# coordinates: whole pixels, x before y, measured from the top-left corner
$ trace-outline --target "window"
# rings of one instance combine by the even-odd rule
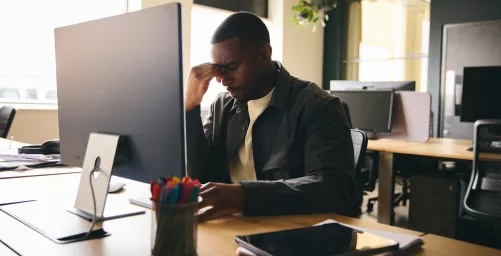
[[[414,1],[380,0],[378,1],[365,1],[350,4],[349,15],[348,34],[347,57],[345,61],[346,79],[350,80],[371,81],[394,81],[411,80],[416,81],[416,91],[427,91],[427,72],[429,33],[429,23],[430,3],[422,0]]]
[[[57,102],[54,39],[54,28],[119,14],[126,12],[127,6],[127,0],[28,0],[24,1],[12,0],[0,1],[0,102],[15,103],[43,103],[54,104]]]

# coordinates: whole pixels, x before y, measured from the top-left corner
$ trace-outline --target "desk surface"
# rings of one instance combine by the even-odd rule
[[[103,228],[111,233],[111,236],[101,239],[62,245],[53,242],[21,223],[0,211],[0,239],[22,255],[38,255],[42,252],[47,255],[148,255],[150,250],[151,228],[151,210],[145,209],[147,214],[107,221],[103,223]],[[198,255],[235,255],[237,245],[234,241],[235,235],[241,235],[302,227],[312,225],[328,219],[333,219],[340,222],[362,227],[416,235],[423,235],[422,233],[390,226],[332,214],[315,214],[311,215],[280,216],[276,217],[258,217],[248,218],[237,215],[199,224],[198,229]],[[73,205],[77,189],[80,174],[42,176],[0,180],[0,199],[9,195],[16,194],[35,197],[34,199],[55,201],[64,206]],[[140,197],[149,196],[149,184],[113,177],[113,181],[121,181],[126,183],[125,191],[117,194],[109,194],[108,201],[122,202],[130,207],[128,201],[129,197]],[[430,249],[425,248],[417,253],[425,253],[430,255],[437,252],[441,252],[440,248],[433,247],[434,243],[430,242]],[[446,242],[454,244],[453,240]]]
[[[425,243],[423,247],[423,250],[418,253],[418,255],[452,255],[477,255],[488,256],[501,255],[501,251],[494,249],[461,241],[460,241],[431,234],[428,234],[422,237]]]
[[[0,241],[0,255],[5,256],[16,256],[19,254],[17,254],[13,251]]]
[[[0,211],[0,239],[22,255],[38,255],[41,250],[49,255],[148,255],[150,248],[151,211],[146,208],[146,214],[142,215],[112,220],[104,222],[103,228],[111,233],[110,237],[94,240],[63,245],[56,244],[26,226]],[[313,214],[292,216],[247,218],[242,216],[232,216],[198,225],[198,251],[200,255],[234,255],[238,246],[234,241],[235,235],[256,233],[309,226],[318,223],[327,219],[331,219],[348,224],[370,228],[417,235],[422,235],[422,233],[390,226],[332,214]],[[71,206],[74,202],[80,174],[67,174],[63,175],[42,176],[0,180],[0,198],[8,196],[6,192],[24,196],[32,195],[33,199],[46,200],[57,200],[62,205]],[[132,196],[146,197],[150,193],[148,184],[113,177],[116,180],[124,181],[127,185],[122,193],[108,195],[110,200],[120,201],[128,205],[128,198]],[[26,241],[30,241],[28,247]]]
[[[52,167],[50,168],[39,168],[24,170],[18,170],[0,171],[0,179],[18,178],[36,176],[53,175],[64,174],[75,173],[79,173],[81,172],[81,168],[66,167]]]
[[[442,158],[468,160],[473,160],[473,152],[466,149],[472,145],[472,140],[466,140],[442,138],[430,138],[428,142],[424,143],[403,141],[386,139],[369,140],[367,149],[370,150],[394,153],[405,154]],[[481,160],[501,161],[501,154],[481,153]]]

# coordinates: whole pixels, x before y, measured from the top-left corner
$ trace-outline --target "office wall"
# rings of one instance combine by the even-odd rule
[[[190,57],[191,31],[190,32],[191,26],[191,8],[193,4],[193,0],[141,0],[141,8],[147,8],[168,3],[175,2],[181,3],[182,33],[182,40],[183,62],[183,72],[184,74],[183,79],[184,83],[186,83],[191,65],[190,61]]]
[[[268,18],[271,22],[270,36],[273,43],[274,58],[281,61],[291,74],[300,78],[314,82],[321,86],[322,82],[323,41],[323,27],[318,25],[316,31],[312,32],[311,28],[305,29],[301,29],[292,24],[291,20],[292,16],[292,5],[297,3],[297,0],[273,0],[269,2]],[[182,6],[183,46],[183,54],[185,82],[191,66],[190,59],[191,8],[193,5],[193,0],[183,0],[179,1],[165,0],[142,0],[142,8],[146,8],[171,2],[181,2]]]
[[[431,1],[430,30],[429,61],[428,66],[428,91],[432,96],[432,110],[434,113],[434,130],[433,134],[437,137],[439,124],[441,67],[442,45],[442,36],[443,26],[447,24],[482,21],[501,19],[501,1],[497,0],[434,0]]]
[[[9,139],[12,135],[14,140],[30,144],[39,144],[51,139],[59,138],[58,114],[56,109],[18,109],[12,125],[8,135]]]
[[[302,29],[297,27],[291,22],[292,15],[292,6],[298,2],[297,0],[273,0],[269,2],[282,2],[283,15],[281,20],[272,18],[272,23],[282,27],[282,61],[287,70],[293,75],[299,78],[313,82],[322,87],[323,55],[324,28],[319,24],[318,24],[315,32],[312,32],[312,28],[306,28]]]

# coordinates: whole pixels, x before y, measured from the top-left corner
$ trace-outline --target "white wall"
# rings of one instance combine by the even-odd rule
[[[282,36],[281,40],[282,44],[282,62],[287,70],[294,76],[306,80],[314,82],[321,87],[322,84],[323,56],[323,28],[319,23],[314,33],[311,28],[306,28],[302,29],[296,26],[291,22],[292,14],[292,6],[298,2],[297,0],[270,0],[270,11],[273,17],[271,17],[274,27],[281,27],[281,32]],[[275,13],[274,8],[278,8],[280,13]]]
[[[269,16],[267,24],[269,28],[271,41],[273,49],[273,59],[281,61],[289,72],[296,77],[314,82],[321,86],[322,78],[323,56],[323,27],[319,24],[315,32],[310,28],[301,29],[297,27],[291,22],[292,14],[292,5],[297,3],[297,0],[269,0]],[[167,0],[142,0],[142,8],[146,8],[171,2],[181,2],[182,6],[183,46],[183,56],[185,76],[185,82],[191,66],[196,63],[190,63],[191,45],[191,8],[193,5],[193,0],[183,0],[179,1]]]
[[[175,2],[181,3],[182,33],[183,69],[184,74],[183,79],[184,83],[186,83],[191,65],[190,60],[190,54],[191,34],[190,36],[191,28],[191,8],[193,4],[193,0],[142,0],[142,9],[147,8],[168,3]]]

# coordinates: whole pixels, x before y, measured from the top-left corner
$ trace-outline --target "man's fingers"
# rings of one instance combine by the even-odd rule
[[[202,184],[201,189],[200,187],[200,192],[202,192],[211,188],[215,187],[215,183],[211,182],[206,183]]]
[[[215,207],[215,200],[212,198],[204,198],[201,202],[200,201],[199,208],[202,209],[209,206]]]
[[[198,215],[198,218],[199,222],[204,222],[213,219],[217,212],[217,209],[213,207],[213,208],[208,209],[202,213]]]
[[[217,196],[216,191],[216,189],[217,188],[213,187],[208,189],[202,190],[201,191],[199,194],[202,198],[216,197]]]

